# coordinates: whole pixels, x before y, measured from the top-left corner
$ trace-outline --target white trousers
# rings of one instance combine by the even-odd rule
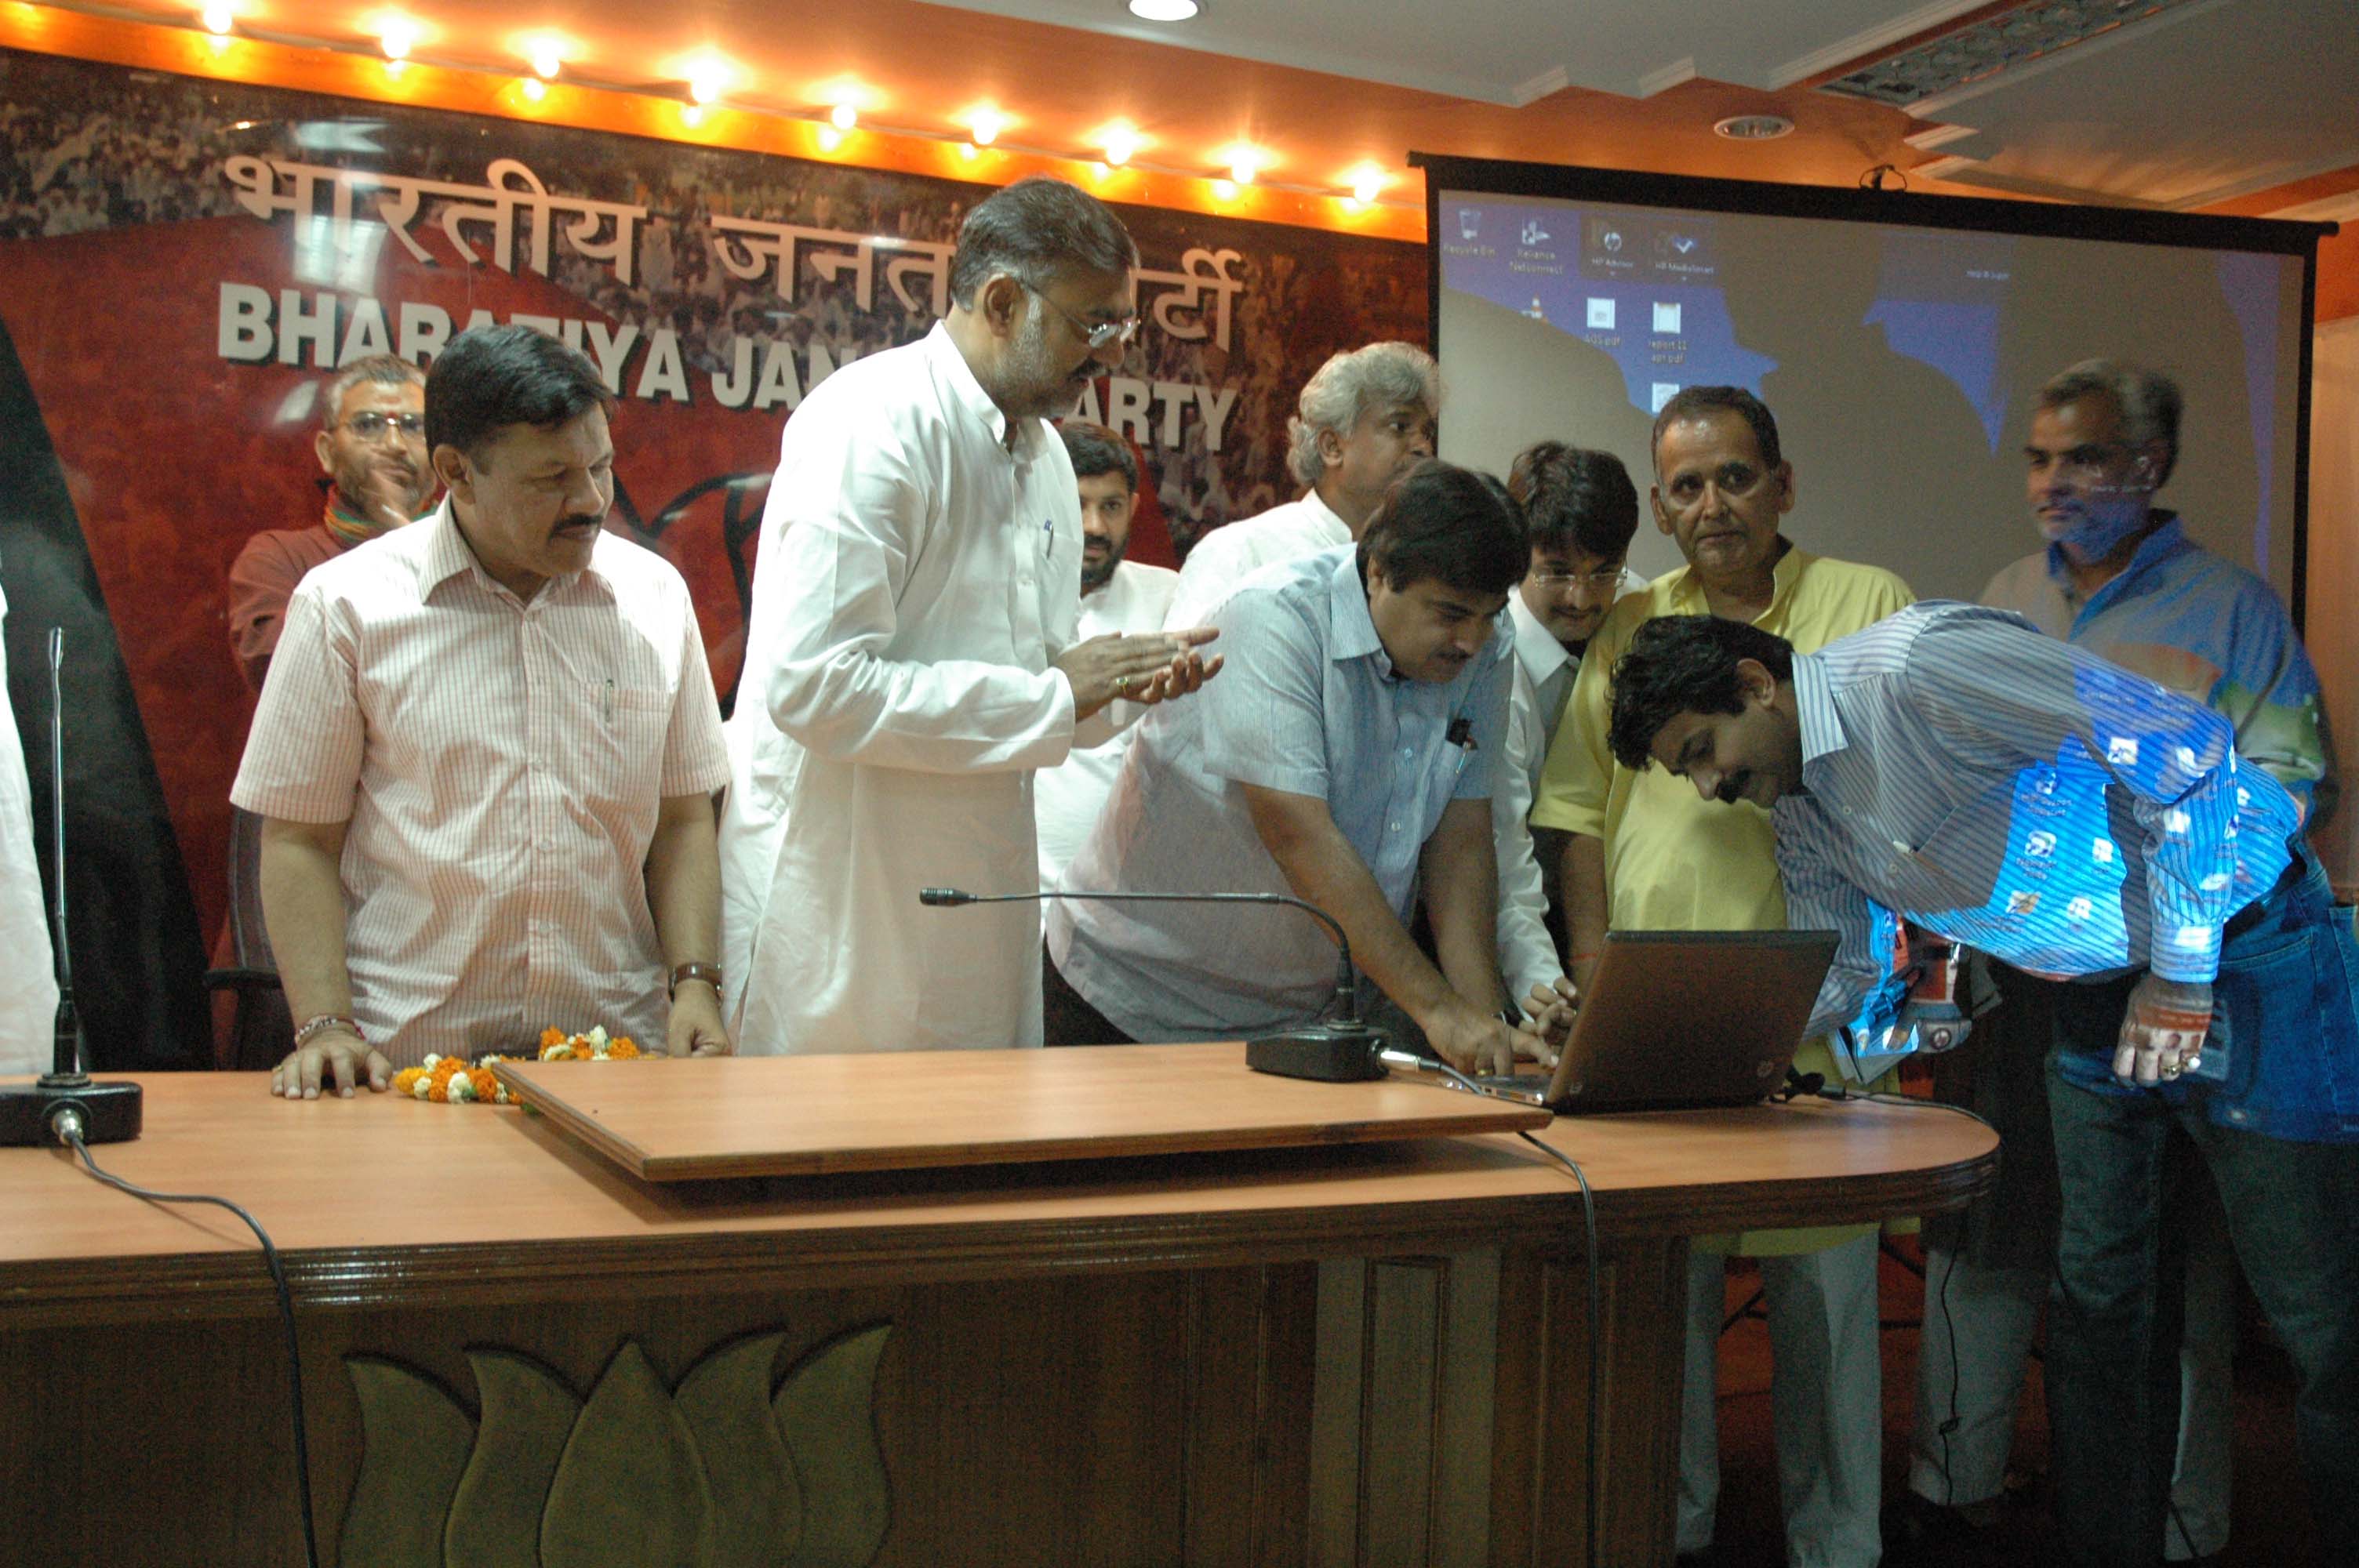
[[[1877,1238],[1873,1233],[1821,1252],[1759,1258],[1772,1353],[1772,1422],[1789,1568],[1875,1568],[1880,1558],[1881,1374],[1878,1346]],[[1679,1552],[1701,1552],[1712,1541],[1719,1487],[1715,1352],[1725,1306],[1725,1258],[1700,1252],[1690,1255],[1676,1545]]]
[[[1967,1505],[1995,1497],[2002,1489],[2028,1352],[2050,1285],[2047,1271],[1983,1267],[1958,1254],[1929,1246],[1909,1480],[1911,1490],[1935,1504]],[[2188,1232],[2185,1329],[2181,1350],[2180,1421],[2164,1555],[2174,1562],[2222,1552],[2228,1541],[2234,1422],[2234,1274],[2233,1249],[2219,1200],[2207,1181],[2185,1217]]]

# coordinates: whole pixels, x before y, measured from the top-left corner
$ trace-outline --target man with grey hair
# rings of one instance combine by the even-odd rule
[[[1088,378],[1117,365],[1138,326],[1131,290],[1136,247],[1110,209],[1068,183],[1033,177],[992,195],[966,216],[951,268],[950,313],[923,341],[857,361],[811,393],[788,422],[762,527],[744,666],[732,728],[732,785],[722,830],[724,997],[746,1054],[1039,1045],[1042,1034],[1038,914],[1027,904],[946,911],[919,905],[921,886],[1015,893],[1038,887],[1032,773],[1110,734],[1105,710],[1117,697],[1149,705],[1192,691],[1219,666],[1194,651],[1210,632],[1077,636],[1083,533],[1073,464],[1047,418],[1070,411]]]
[[[1438,369],[1429,354],[1406,342],[1382,341],[1332,355],[1303,387],[1288,427],[1290,472],[1307,490],[1299,500],[1213,530],[1196,544],[1183,563],[1180,582],[1165,622],[1168,630],[1201,626],[1245,578],[1258,568],[1357,541],[1393,481],[1434,453],[1440,394]]]
[[[424,374],[417,366],[392,355],[375,355],[351,362],[328,384],[321,405],[321,425],[312,442],[327,490],[322,520],[304,529],[262,531],[250,537],[233,563],[227,579],[232,649],[252,690],[259,692],[281,630],[288,600],[306,571],[429,511],[436,486],[423,436]]]
[[[2076,1310],[2049,1324],[2047,1376],[2059,1508],[2078,1539],[2122,1509],[2149,1442],[2178,1441],[2160,1546],[2167,1560],[2209,1559],[2227,1545],[2235,1283],[2227,1218],[2209,1177],[2193,1168],[2169,1222],[2181,1233],[2185,1276],[2137,1286],[2184,1297],[2184,1333],[2148,1349],[2122,1329],[2128,1308],[2092,1284],[2058,1240],[2077,1203],[2093,1210],[2069,1228],[2093,1234],[2106,1207],[2081,1195],[2143,1177],[2116,1164],[2123,1134],[2103,1098],[2050,1078],[2049,1055],[2111,1038],[2121,1025],[2120,995],[1992,965],[2001,1004],[1979,1022],[1965,1052],[1936,1060],[1936,1094],[1975,1109],[2002,1131],[2007,1152],[1995,1187],[1964,1212],[1927,1221],[1927,1300],[1908,1498],[1887,1530],[1893,1546],[1995,1530],[2017,1400],[2034,1333],[2058,1270]],[[2038,628],[2218,711],[2233,727],[2237,756],[2269,772],[2312,822],[2330,805],[2332,783],[2318,680],[2283,605],[2263,579],[2189,540],[2176,514],[2153,503],[2179,458],[2182,395],[2170,377],[2142,366],[2099,359],[2070,366],[2037,392],[2026,446],[2028,503],[2045,546],[2000,571],[1983,591],[1984,604],[2021,613]],[[2156,1410],[2117,1352],[2177,1363],[2177,1409]],[[2256,1164],[2295,1160],[2303,1145],[2254,1135],[2242,1140],[2245,1160]],[[2150,1558],[2158,1542],[2145,1538],[2134,1549]]]

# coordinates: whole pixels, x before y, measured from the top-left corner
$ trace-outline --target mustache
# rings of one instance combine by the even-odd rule
[[[1742,770],[1724,778],[1716,792],[1716,797],[1722,804],[1734,804],[1742,798],[1754,775],[1750,770]]]

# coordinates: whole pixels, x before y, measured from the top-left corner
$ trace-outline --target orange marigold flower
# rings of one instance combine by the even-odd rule
[[[469,1073],[479,1100],[490,1102],[495,1099],[499,1087],[497,1078],[489,1067],[479,1067]]]
[[[607,1053],[608,1059],[635,1059],[640,1056],[641,1053],[634,1042],[627,1035],[615,1038],[610,1042]]]
[[[564,1043],[568,1037],[563,1032],[552,1026],[545,1029],[538,1043],[544,1049],[549,1046]]]
[[[466,1070],[466,1063],[459,1057],[445,1057],[429,1072],[429,1098],[437,1102],[448,1103],[448,1089],[451,1079]]]
[[[415,1066],[403,1069],[397,1073],[392,1083],[392,1088],[395,1093],[405,1098],[413,1097],[417,1082],[427,1076],[424,1069]]]

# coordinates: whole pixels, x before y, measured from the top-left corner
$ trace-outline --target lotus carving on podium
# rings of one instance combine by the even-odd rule
[[[636,1339],[621,1345],[585,1399],[538,1360],[506,1347],[468,1349],[480,1402],[475,1417],[434,1378],[386,1358],[353,1355],[345,1363],[362,1413],[364,1456],[342,1532],[341,1562],[353,1568],[579,1568],[618,1563],[678,1564],[685,1568],[855,1568],[873,1560],[890,1521],[890,1491],[872,1416],[875,1372],[892,1325],[877,1323],[818,1346],[773,1381],[786,1333],[755,1334],[714,1347],[671,1390]]]

